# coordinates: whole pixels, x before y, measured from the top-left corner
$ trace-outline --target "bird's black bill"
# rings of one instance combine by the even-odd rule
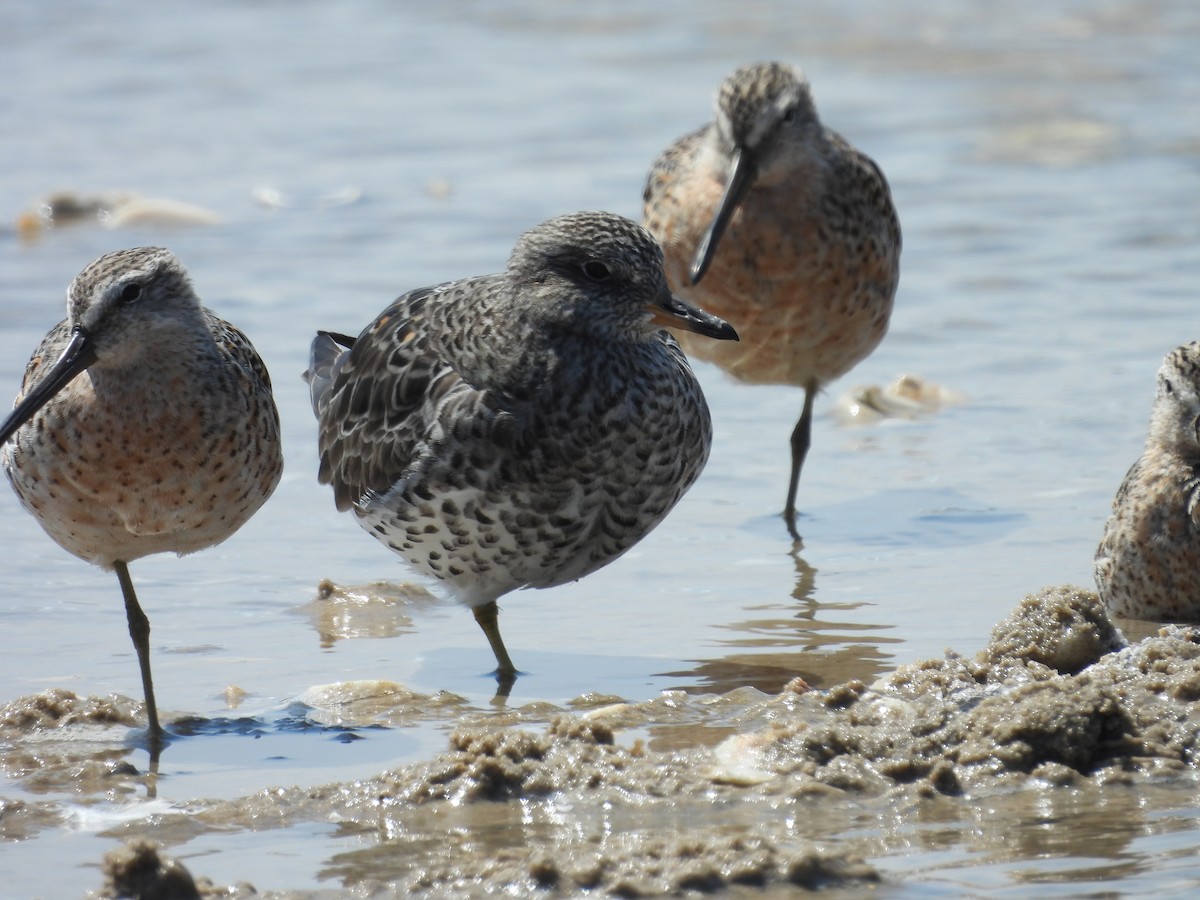
[[[52,398],[81,372],[96,360],[94,345],[86,331],[76,329],[63,353],[46,374],[13,411],[0,427],[0,446],[4,443],[23,425],[27,422]]]
[[[690,271],[691,282],[694,286],[700,282],[709,267],[714,256],[719,242],[732,216],[753,179],[755,166],[751,157],[746,151],[738,150],[733,156],[729,178],[714,217],[698,249]]]
[[[685,330],[719,340],[739,340],[737,333],[729,323],[681,300],[668,293],[652,308],[651,322],[659,326]]]

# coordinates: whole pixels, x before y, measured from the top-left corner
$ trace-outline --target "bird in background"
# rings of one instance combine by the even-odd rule
[[[813,402],[822,387],[850,370],[875,349],[886,333],[898,284],[902,233],[887,181],[877,164],[820,121],[806,76],[788,64],[768,62],[740,67],[720,85],[713,122],[678,140],[654,163],[644,190],[644,225],[662,244],[668,281],[676,294],[731,322],[742,338],[739,344],[704,342],[682,333],[678,339],[688,354],[712,362],[747,383],[798,385],[805,390],[803,409],[791,435],[791,472],[783,515],[790,533],[797,541],[796,496],[802,467],[810,445]]]
[[[1200,622],[1200,343],[1195,342],[1179,347],[1166,356],[1157,375],[1157,389],[1143,454],[1130,468],[1116,494],[1094,561],[1094,575],[1100,597],[1110,612],[1123,617],[1157,621]]]
[[[108,253],[84,268],[68,287],[68,317],[50,330],[30,359],[14,409],[0,427],[0,461],[20,501],[52,539],[71,554],[118,575],[142,679],[152,750],[161,747],[165,735],[159,720],[151,673],[148,619],[138,601],[127,564],[146,555],[170,551],[182,555],[219,544],[239,529],[265,502],[279,482],[282,469],[279,420],[266,367],[243,333],[202,306],[183,265],[165,248],[145,247]]]
[[[332,485],[337,509],[353,511],[362,527],[424,574],[440,581],[474,613],[494,652],[501,695],[507,694],[518,674],[499,633],[497,599],[518,588],[547,588],[576,580],[617,559],[661,521],[698,477],[708,457],[712,429],[707,404],[686,359],[666,325],[717,340],[737,339],[730,325],[671,296],[659,246],[640,225],[610,213],[582,212],[550,219],[520,236],[503,273],[458,280],[402,294],[355,338],[322,331],[313,342],[307,378],[318,423],[319,481]]]

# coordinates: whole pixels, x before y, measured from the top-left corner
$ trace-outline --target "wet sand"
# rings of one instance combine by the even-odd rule
[[[973,658],[954,653],[899,668],[870,685],[855,681],[816,691],[797,678],[774,697],[746,687],[718,696],[669,692],[641,704],[603,696],[583,696],[565,709],[542,703],[514,709],[470,710],[452,697],[420,695],[383,681],[330,686],[309,695],[312,720],[360,728],[443,712],[455,724],[446,753],[366,779],[314,787],[282,786],[232,800],[197,800],[129,821],[109,834],[127,843],[106,857],[98,896],[321,896],[279,884],[215,886],[204,878],[203,859],[185,867],[189,842],[203,835],[246,836],[321,823],[346,838],[346,851],[312,864],[330,892],[353,887],[355,896],[512,894],[568,897],[584,890],[625,897],[728,891],[730,896],[785,894],[798,886],[839,896],[922,883],[930,873],[904,869],[904,853],[919,852],[928,866],[940,850],[984,847],[996,859],[1014,861],[1046,852],[1104,857],[1119,871],[1122,848],[1157,816],[1196,798],[1195,755],[1200,733],[1200,629],[1166,626],[1131,644],[1104,612],[1094,592],[1063,586],[1024,598]],[[16,701],[0,709],[4,769],[32,796],[70,793],[81,806],[111,804],[153,793],[156,777],[124,762],[125,748],[103,745],[135,723],[136,703],[53,691]],[[14,841],[64,824],[70,814],[59,799],[3,802],[0,837]]]

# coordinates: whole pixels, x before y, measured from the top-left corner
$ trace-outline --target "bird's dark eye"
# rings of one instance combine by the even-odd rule
[[[603,282],[609,279],[610,273],[609,267],[600,261],[590,260],[582,264],[582,270],[585,276],[590,280],[594,282]]]
[[[141,284],[137,283],[128,283],[121,290],[118,298],[121,303],[126,304],[132,303],[140,299],[143,293],[143,288]]]
[[[1170,381],[1166,379],[1163,379],[1162,386],[1165,394],[1169,394],[1173,393],[1173,387]]]

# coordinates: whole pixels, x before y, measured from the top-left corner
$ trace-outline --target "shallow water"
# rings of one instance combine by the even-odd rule
[[[667,3],[635,11],[620,4],[470,3],[403,11],[383,2],[168,5],[155,16],[121,0],[108,4],[8,4],[0,12],[4,91],[0,212],[8,221],[49,191],[123,189],[195,203],[221,214],[225,224],[201,228],[57,228],[32,241],[0,231],[0,387],[13,394],[35,342],[60,317],[68,280],[97,254],[123,246],[164,242],[182,257],[206,303],[248,332],[274,373],[288,468],[271,503],[226,545],[189,558],[146,558],[131,568],[150,619],[158,698],[166,713],[251,722],[176,741],[162,758],[157,805],[360,777],[437,752],[463,711],[452,705],[399,727],[354,732],[293,727],[295,703],[312,685],[385,677],[422,693],[451,692],[470,710],[491,710],[490,652],[470,615],[448,603],[413,602],[398,615],[341,632],[321,626],[309,607],[323,578],[348,586],[408,578],[403,565],[335,509],[315,477],[314,428],[300,374],[315,327],[355,332],[402,289],[501,268],[517,233],[551,215],[591,207],[639,216],[642,178],[662,147],[706,119],[719,79],[746,60],[777,57],[804,65],[824,119],[873,156],[890,178],[906,239],[892,331],[877,352],[822,398],[801,491],[803,549],[794,554],[781,521],[787,438],[802,401],[797,390],[740,386],[699,365],[717,431],[710,467],[666,523],[619,562],[573,586],[509,596],[503,605],[503,634],[523,676],[508,703],[565,702],[589,692],[643,701],[670,687],[701,694],[750,685],[770,694],[798,673],[817,688],[874,676],[951,647],[971,653],[1022,595],[1050,583],[1090,584],[1090,560],[1114,490],[1143,442],[1156,370],[1164,354],[1197,334],[1194,285],[1200,272],[1199,14],[1188,1],[1079,3],[1063,0],[989,14],[989,7],[925,3],[920,17],[888,2],[818,3]],[[114,578],[62,553],[3,489],[0,702],[54,687],[89,695],[141,693]],[[330,829],[299,827],[283,833],[207,835],[173,849],[197,872],[274,889],[336,888],[349,879]],[[90,798],[77,822],[0,845],[14,895],[72,896],[99,885],[97,860],[122,837],[115,820],[154,811]],[[1097,869],[1113,891],[1162,892],[1200,877],[1176,843],[1195,838],[1195,810],[1164,807],[1149,814],[1165,822],[1119,850],[1129,869],[1073,844],[1048,891],[1064,897],[1096,890]],[[910,371],[966,394],[967,402],[926,418],[853,429],[834,423],[833,397],[856,384],[882,384]],[[926,865],[945,868],[954,891],[999,897],[1024,890],[1022,861],[973,846],[961,815],[895,879]],[[683,746],[720,740],[701,725],[666,729],[654,739]],[[269,209],[254,198],[259,187],[279,189],[291,204]],[[28,783],[10,772],[0,796],[27,800]],[[226,707],[228,685],[246,692],[236,710]]]

